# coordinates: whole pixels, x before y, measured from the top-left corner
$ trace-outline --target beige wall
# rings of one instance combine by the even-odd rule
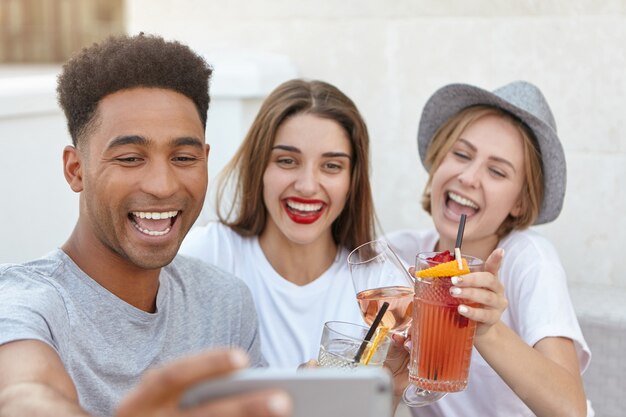
[[[73,53],[81,48],[112,34],[124,33],[124,18],[122,13],[125,0],[0,0],[0,63],[62,63]]]
[[[572,282],[588,282],[626,286],[626,275],[621,267],[626,239],[626,137],[626,0],[494,1],[437,0],[425,1],[326,0],[304,1],[127,0],[128,32],[146,31],[185,41],[201,51],[240,48],[288,55],[302,77],[322,79],[336,84],[355,100],[368,122],[373,142],[373,183],[377,207],[385,232],[404,227],[425,227],[431,223],[417,203],[426,175],[418,161],[415,138],[419,114],[426,99],[439,87],[449,82],[467,82],[491,89],[515,79],[528,79],[541,87],[553,108],[568,161],[568,188],[564,211],[556,222],[540,229],[556,243]],[[216,149],[220,143],[208,138]]]

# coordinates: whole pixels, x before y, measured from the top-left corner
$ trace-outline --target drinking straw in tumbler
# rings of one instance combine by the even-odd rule
[[[389,302],[384,302],[376,316],[361,345],[354,359],[354,363],[359,363],[360,359],[363,354],[368,343],[371,339],[380,323],[386,311],[389,306]]]

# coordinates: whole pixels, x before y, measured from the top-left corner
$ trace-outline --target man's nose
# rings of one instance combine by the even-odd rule
[[[162,199],[172,196],[179,189],[179,183],[171,165],[168,161],[151,161],[149,164],[149,168],[145,171],[144,176],[141,180],[142,188],[143,191],[156,197]]]

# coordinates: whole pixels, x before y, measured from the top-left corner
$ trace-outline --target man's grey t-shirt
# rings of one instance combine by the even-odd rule
[[[243,282],[207,264],[181,256],[176,257],[172,263],[161,270],[155,313],[148,313],[134,307],[112,294],[88,276],[60,249],[41,259],[20,265],[0,264],[0,345],[16,340],[33,339],[43,341],[55,349],[76,386],[81,406],[89,412],[99,416],[112,415],[117,404],[127,391],[137,383],[142,373],[148,368],[190,353],[213,347],[239,347],[248,352],[254,367],[264,363],[260,351],[258,329],[254,306],[248,289]]]

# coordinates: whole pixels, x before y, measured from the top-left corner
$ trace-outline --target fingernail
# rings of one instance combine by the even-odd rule
[[[292,405],[291,399],[285,394],[281,393],[276,393],[278,394],[274,394],[268,399],[267,406],[270,412],[278,416],[284,416],[290,414],[291,409]]]
[[[230,360],[232,365],[237,368],[242,368],[247,366],[248,364],[248,359],[247,355],[243,352],[239,350],[234,350],[230,352]]]
[[[461,288],[456,287],[452,287],[450,290],[450,293],[453,295],[460,295],[462,291]]]
[[[462,314],[466,314],[469,311],[467,306],[463,305],[459,305],[458,308],[458,312]]]
[[[412,347],[412,342],[410,339],[408,340],[404,343],[405,350],[406,349],[410,351]]]
[[[463,278],[459,276],[452,276],[451,279],[451,281],[453,285],[457,285],[462,282],[463,282]]]

